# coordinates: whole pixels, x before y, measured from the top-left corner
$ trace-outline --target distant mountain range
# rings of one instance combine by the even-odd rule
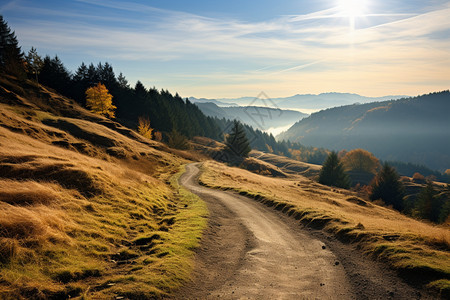
[[[309,115],[297,111],[276,109],[268,107],[252,106],[247,106],[243,107],[239,106],[224,107],[220,107],[214,103],[202,102],[196,102],[196,104],[205,115],[215,117],[229,119],[231,120],[236,119],[251,126],[255,129],[258,129],[263,131],[275,128],[289,126]]]
[[[219,106],[249,106],[268,106],[274,108],[298,110],[304,112],[314,112],[328,108],[358,103],[367,103],[379,101],[393,100],[408,97],[404,95],[395,95],[379,97],[367,97],[356,94],[348,93],[324,93],[320,94],[298,94],[290,97],[274,98],[243,97],[239,98],[230,98],[208,99],[203,98],[199,99],[192,97],[188,99],[195,103],[199,103],[212,102]]]
[[[236,106],[240,106],[236,103],[232,103],[220,101],[215,99],[211,99],[201,98],[190,97],[189,100],[194,103],[196,104],[209,103],[213,103],[220,107],[225,107]]]
[[[450,91],[445,91],[411,98],[338,107],[328,109],[315,113],[293,125],[290,129],[281,134],[276,138],[299,142],[307,146],[323,147],[336,150],[362,148],[374,153],[377,157],[383,160],[395,160],[423,164],[431,168],[443,171],[450,168]]]

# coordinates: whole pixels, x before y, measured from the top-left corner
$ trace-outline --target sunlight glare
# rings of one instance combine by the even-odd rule
[[[360,16],[362,16],[365,12],[366,5],[366,1],[364,0],[339,0],[339,9],[343,15],[350,18],[354,18]]]

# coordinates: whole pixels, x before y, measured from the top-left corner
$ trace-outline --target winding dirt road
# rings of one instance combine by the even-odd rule
[[[186,172],[180,179],[181,184],[207,202],[210,213],[210,222],[197,255],[193,281],[180,290],[174,297],[186,299],[215,299],[219,298],[234,299],[408,299],[422,298],[422,294],[406,285],[393,275],[362,259],[358,261],[346,258],[342,264],[342,256],[352,256],[353,251],[342,246],[329,246],[338,242],[327,240],[326,244],[291,220],[266,207],[255,201],[231,192],[220,191],[200,186],[197,181],[199,170],[196,163],[186,166]],[[386,278],[380,281],[380,272],[387,273]],[[335,247],[341,258],[332,252]]]

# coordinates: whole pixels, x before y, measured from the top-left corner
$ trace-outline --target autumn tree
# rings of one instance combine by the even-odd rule
[[[377,174],[372,185],[372,191],[370,197],[371,201],[381,199],[386,205],[391,205],[397,210],[402,211],[404,207],[403,199],[404,195],[404,188],[401,182],[398,174],[394,168],[387,164],[384,164],[381,171]]]
[[[323,165],[319,175],[319,183],[331,186],[334,186],[344,188],[350,188],[350,181],[348,175],[345,173],[344,168],[338,157],[337,153],[333,151],[328,156],[326,160]]]
[[[139,134],[149,139],[152,139],[152,135],[153,129],[152,129],[150,124],[150,120],[147,118],[140,117],[138,120],[138,130]]]
[[[162,141],[162,133],[158,131],[154,131],[153,133],[154,137],[154,140],[160,142]]]
[[[447,169],[444,173],[447,178],[447,182],[449,182],[450,184],[450,169]]]
[[[415,182],[422,183],[426,181],[425,177],[421,174],[419,172],[415,172],[412,177],[413,181]]]
[[[86,90],[86,104],[89,109],[93,112],[97,114],[103,115],[107,117],[114,118],[114,111],[116,108],[112,103],[112,96],[109,92],[107,88],[101,83],[99,83],[95,86],[91,87]]]
[[[354,149],[347,153],[343,156],[342,161],[344,168],[348,171],[352,171],[363,172],[367,173],[376,174],[380,166],[379,160],[371,153],[363,149]]]
[[[250,144],[245,132],[243,125],[238,121],[234,120],[232,129],[225,139],[226,149],[230,153],[240,157],[248,157],[248,155],[251,150]]]

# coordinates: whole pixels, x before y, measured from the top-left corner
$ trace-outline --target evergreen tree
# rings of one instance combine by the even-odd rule
[[[399,179],[399,175],[394,168],[387,164],[384,164],[383,168],[377,175],[372,185],[372,191],[370,197],[371,200],[375,200],[380,199],[384,201],[387,205],[391,205],[397,210],[402,211],[404,207],[403,199],[404,195],[404,188],[402,184]]]
[[[68,95],[76,100],[80,105],[85,106],[86,106],[85,91],[90,87],[89,83],[88,72],[88,68],[84,62],[82,62],[73,76],[71,84],[70,94],[69,92]]]
[[[115,88],[118,83],[115,74],[111,65],[107,62],[106,62],[102,65],[100,62],[97,68],[97,72],[99,77],[99,81],[102,83],[109,89]]]
[[[25,58],[26,60],[29,74],[34,75],[37,83],[39,83],[38,78],[38,76],[43,66],[43,62],[42,59],[37,52],[37,51],[33,46],[28,53]]]
[[[147,93],[147,91],[145,87],[142,83],[142,82],[138,80],[136,83],[135,87],[134,89],[137,96],[145,97]]]
[[[243,125],[238,121],[234,120],[232,129],[230,133],[226,137],[225,142],[228,152],[229,152],[240,157],[248,157],[248,155],[251,150],[250,144],[246,135]]]
[[[350,181],[348,176],[345,172],[342,164],[339,160],[337,153],[333,151],[328,156],[324,164],[323,165],[319,175],[319,183],[331,186],[334,186],[344,188],[350,188]]]
[[[190,146],[186,137],[181,134],[177,131],[173,129],[168,135],[168,144],[170,147],[182,150],[186,150],[190,148]]]
[[[25,79],[26,72],[25,74],[24,56],[18,44],[18,42],[14,32],[12,32],[4,19],[2,15],[0,15],[0,72],[3,72],[14,75],[20,79]]]
[[[445,222],[450,223],[450,199],[447,197],[448,198],[443,200],[444,202],[441,208],[439,215],[438,223],[443,223]]]
[[[432,182],[428,181],[426,186],[422,189],[418,196],[417,201],[416,207],[418,216],[422,218],[427,219],[433,222],[439,222],[440,211],[442,206],[441,200],[437,197],[437,193],[433,186]]]
[[[95,67],[93,63],[90,63],[85,72],[86,72],[85,80],[87,84],[88,88],[89,86],[93,86],[99,82],[100,82],[100,78],[98,69]]]
[[[65,95],[70,95],[71,83],[71,76],[69,72],[57,55],[53,58],[46,56],[43,61],[43,64],[40,73],[41,82],[42,84],[52,88],[61,93]]]
[[[126,78],[122,73],[123,72],[120,72],[117,78],[117,81],[120,88],[126,89],[130,88],[129,84]]]

